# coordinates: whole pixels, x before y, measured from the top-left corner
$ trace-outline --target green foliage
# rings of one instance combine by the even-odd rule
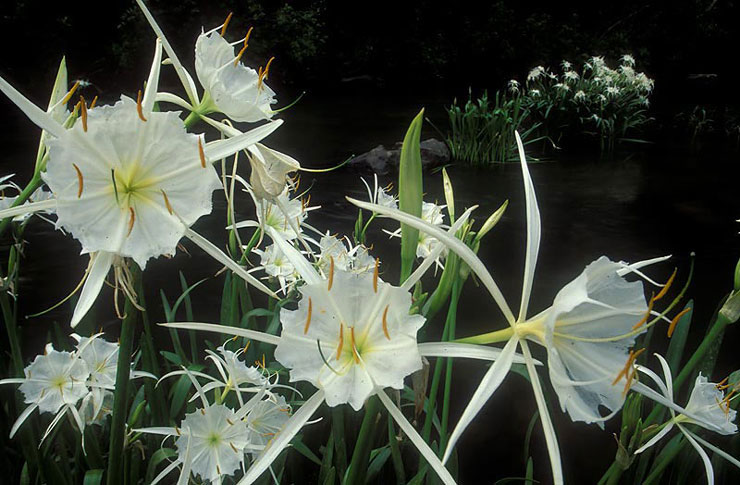
[[[499,91],[490,100],[487,91],[474,101],[471,88],[468,100],[464,106],[459,105],[456,98],[447,109],[449,124],[449,130],[446,140],[453,159],[467,162],[475,166],[484,166],[497,162],[518,160],[514,131],[518,130],[525,141],[533,129],[539,127],[537,123],[526,129],[524,124],[529,115],[523,108],[521,96],[511,96]]]

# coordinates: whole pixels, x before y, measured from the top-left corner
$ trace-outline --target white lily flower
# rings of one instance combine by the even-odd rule
[[[654,381],[663,396],[670,406],[669,410],[671,414],[670,420],[662,425],[662,429],[634,453],[639,454],[654,445],[669,433],[675,425],[701,457],[704,465],[708,484],[714,485],[714,475],[711,460],[701,444],[734,465],[740,468],[740,461],[700,437],[685,427],[684,424],[692,424],[723,435],[735,434],[738,430],[734,422],[736,415],[736,411],[730,407],[730,400],[735,391],[725,396],[724,389],[730,386],[709,382],[700,373],[697,377],[687,405],[684,410],[675,406],[673,399],[673,384],[671,370],[665,359],[660,355],[656,353],[664,375],[663,381],[653,371],[646,367],[637,365],[636,368]],[[666,404],[663,400],[658,400],[662,404]]]
[[[256,254],[260,255],[260,266],[269,276],[277,279],[283,294],[287,294],[290,289],[299,278],[299,275],[291,263],[285,256],[277,245],[272,244],[261,250],[256,248],[252,250]]]
[[[281,312],[283,330],[280,337],[248,329],[196,322],[167,323],[162,326],[229,334],[276,345],[276,359],[291,369],[291,380],[308,380],[320,389],[286,422],[285,426],[248,470],[240,485],[250,485],[264,472],[324,401],[331,406],[347,402],[355,409],[360,409],[369,396],[376,395],[409,438],[446,485],[455,481],[435,454],[384,391],[385,387],[401,388],[405,377],[421,366],[421,356],[471,358],[491,361],[501,358],[518,362],[524,361],[509,351],[474,345],[448,342],[416,343],[416,332],[425,319],[418,315],[410,315],[410,290],[431,266],[441,250],[437,248],[399,288],[379,280],[378,274],[356,274],[331,268],[326,278],[322,277],[310,262],[275,230],[268,228],[268,233],[292,262],[306,284],[300,288],[303,296],[297,310]],[[469,209],[457,219],[447,233],[452,238],[473,211]]]
[[[220,33],[216,30],[199,35],[195,47],[195,68],[197,77],[213,104],[214,111],[219,111],[235,121],[242,122],[254,122],[271,118],[273,112],[270,106],[276,103],[275,92],[265,84],[272,59],[267,63],[266,67],[259,72],[239,62],[244,51],[240,50],[235,56],[234,46],[224,39]],[[244,40],[244,49],[248,46],[248,34]]]
[[[290,193],[287,186],[280,195],[272,200],[254,198],[257,216],[257,221],[250,220],[238,222],[232,226],[237,229],[248,227],[258,227],[263,229],[276,231],[286,240],[299,239],[303,237],[301,227],[307,217],[308,212],[319,207],[307,207],[305,201],[300,198],[290,198]]]
[[[212,192],[221,187],[217,173],[210,162],[229,156],[257,142],[280,125],[276,121],[232,138],[203,144],[201,135],[187,134],[177,112],[152,112],[159,73],[161,51],[158,43],[145,94],[136,102],[124,95],[116,105],[88,109],[82,104],[80,121],[68,129],[29,101],[0,77],[0,88],[30,119],[47,133],[48,161],[42,177],[53,193],[54,198],[0,211],[0,219],[54,209],[58,215],[57,226],[69,231],[81,243],[83,252],[92,253],[91,266],[71,323],[74,327],[91,306],[116,258],[130,257],[144,269],[148,260],[157,256],[174,254],[178,241],[185,235],[214,257],[259,289],[271,295],[271,291],[231,262],[229,258],[190,229],[194,222],[211,211]]]
[[[11,439],[20,427],[34,410],[38,409],[40,413],[51,413],[56,415],[46,432],[44,438],[65,414],[68,409],[79,418],[75,406],[88,392],[86,382],[90,374],[87,364],[74,353],[56,350],[49,344],[46,348],[45,354],[36,356],[33,362],[24,369],[24,378],[12,378],[0,380],[0,384],[20,384],[19,389],[24,394],[24,402],[30,405],[22,412],[13,425],[10,432]]]
[[[613,263],[604,258],[594,263],[580,276],[559,293],[552,307],[529,319],[527,314],[540,242],[541,222],[532,180],[529,173],[520,136],[516,133],[525,189],[528,232],[522,294],[518,319],[514,315],[491,274],[475,253],[462,242],[423,220],[401,212],[350,199],[357,206],[386,215],[429,234],[439,240],[470,266],[498,305],[511,327],[495,333],[500,338],[489,342],[508,340],[499,359],[489,369],[451,435],[444,459],[446,461],[459,437],[498,387],[511,368],[516,347],[521,346],[538,406],[551,462],[554,483],[563,483],[562,467],[555,433],[527,341],[531,340],[546,347],[550,364],[550,377],[563,407],[575,421],[597,422],[609,418],[599,415],[598,405],[604,405],[613,411],[620,407],[624,399],[620,390],[609,389],[608,398],[600,394],[610,387],[628,358],[627,349],[644,327],[632,330],[646,309],[641,283],[626,283],[621,276],[655,260],[630,266],[622,263]]]
[[[246,422],[250,432],[250,439],[252,443],[258,446],[267,447],[269,443],[285,426],[291,415],[291,406],[288,404],[283,396],[273,394],[255,404],[246,417]]]
[[[397,197],[389,194],[391,187],[391,185],[384,187],[379,186],[377,174],[373,174],[374,184],[372,188],[370,186],[362,177],[361,180],[367,189],[369,200],[372,203],[380,205],[385,207],[396,208],[398,207]]]
[[[356,273],[364,273],[373,271],[376,263],[365,246],[359,245],[353,246],[350,240],[346,237],[339,239],[336,236],[330,235],[328,231],[319,241],[320,253],[317,260],[317,268],[325,275],[327,276],[333,262],[335,268],[341,270]]]

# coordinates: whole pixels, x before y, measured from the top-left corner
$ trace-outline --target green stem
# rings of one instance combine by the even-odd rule
[[[16,199],[11,205],[10,208],[19,206],[26,202],[37,188],[41,186],[42,182],[40,174],[36,173]],[[13,217],[8,217],[0,221],[0,236],[4,233],[8,226],[12,221]]]
[[[514,327],[509,327],[500,330],[478,335],[454,340],[455,342],[462,343],[487,344],[505,342],[509,340],[514,333]]]
[[[128,388],[133,349],[133,343],[138,314],[138,310],[134,306],[131,301],[127,299],[125,307],[125,317],[122,323],[115,387],[109,451],[107,477],[107,485],[117,485],[121,483],[123,458],[126,433],[126,421],[128,413]],[[140,278],[140,273],[138,269],[133,269],[134,278]]]
[[[365,403],[365,413],[356,442],[344,485],[360,485],[364,484],[375,430],[379,407],[379,401],[374,395]]]
[[[199,120],[200,122],[200,114],[194,111],[188,115],[184,121],[185,128],[188,129],[195,125]]]
[[[450,398],[450,393],[452,385],[452,376],[453,358],[446,358],[445,382],[441,423],[439,457],[442,456],[447,443],[447,432],[449,416]],[[452,341],[455,336],[457,307],[461,291],[461,285],[459,279],[454,282],[452,291],[446,324],[449,328],[447,339]]]

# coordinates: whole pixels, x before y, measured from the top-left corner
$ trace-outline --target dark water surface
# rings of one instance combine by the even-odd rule
[[[694,325],[688,346],[693,348],[704,333],[717,303],[731,288],[733,271],[740,249],[740,198],[737,190],[740,168],[736,155],[692,154],[680,148],[680,139],[674,145],[651,146],[640,153],[601,161],[595,156],[564,156],[556,161],[530,165],[542,216],[542,242],[530,307],[531,315],[549,306],[559,289],[579,274],[587,264],[602,255],[631,262],[672,253],[672,260],[648,270],[649,275],[664,281],[677,266],[681,283],[686,279],[691,251],[696,253],[695,276],[688,295],[696,301]],[[382,143],[388,146],[401,139],[411,118],[425,103],[439,127],[442,100],[372,95],[348,89],[340,94],[308,96],[285,116],[286,122],[267,144],[291,154],[308,167],[327,167]],[[455,189],[457,210],[476,204],[476,218],[481,222],[508,198],[510,205],[499,225],[484,240],[479,254],[493,274],[512,308],[518,307],[523,268],[526,227],[521,171],[517,165],[498,166],[486,171],[455,165],[448,168]],[[523,443],[527,425],[536,407],[529,385],[521,377],[510,375],[460,442],[461,483],[492,483],[496,478],[524,475]],[[79,243],[38,220],[28,225],[19,300],[20,316],[38,312],[66,295],[81,278],[88,258],[79,256]],[[610,464],[616,448],[611,433],[618,430],[618,420],[607,423],[607,430],[572,422],[555,406],[553,412],[568,483],[594,483]],[[345,195],[366,199],[359,172],[346,168],[326,174],[304,173],[301,187],[312,185],[310,202],[323,208],[310,214],[308,221],[320,229],[350,236],[357,211],[344,200]],[[171,261],[163,258],[150,262],[144,275],[150,318],[160,320],[159,288],[163,288],[171,303],[179,295],[178,269],[192,282],[212,275],[219,267],[196,248],[186,243],[191,255],[179,253]],[[460,307],[457,330],[459,337],[504,327],[504,319],[485,291],[468,281]],[[34,155],[36,134],[26,120],[11,111],[3,146],[10,150],[10,161],[4,160],[0,173],[19,172],[19,184],[30,169],[26,162]],[[29,358],[40,352],[55,321],[66,331],[72,307],[68,304],[41,317],[23,321],[25,355]],[[486,369],[480,363],[456,362],[451,421],[455,423]],[[193,293],[196,320],[215,321],[218,317],[223,275],[211,279]],[[381,221],[369,236],[383,262],[386,279],[397,279],[398,240],[388,241],[379,227],[395,227],[390,221]],[[217,192],[214,214],[196,223],[195,229],[223,247],[225,236],[224,202]],[[718,380],[739,367],[736,355],[737,328],[729,327],[714,378]],[[547,483],[550,475],[543,437],[537,427],[531,444],[536,476]],[[111,313],[110,291],[106,289],[97,306],[97,322],[114,336],[118,331],[115,316]],[[441,174],[425,175],[425,200],[443,202]],[[438,316],[425,331],[427,340],[437,340],[441,332],[441,320]],[[656,350],[665,349],[665,332],[656,332]],[[249,203],[243,203],[238,219],[250,218]],[[394,173],[381,176],[381,183],[396,181]],[[427,124],[423,137],[438,136]],[[169,337],[161,333],[161,346],[169,346]]]

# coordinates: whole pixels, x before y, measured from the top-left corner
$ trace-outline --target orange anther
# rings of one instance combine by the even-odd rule
[[[378,284],[379,268],[379,258],[375,258],[375,264],[373,278],[373,288],[375,293],[377,293]]]
[[[391,338],[388,331],[387,322],[387,314],[389,309],[389,305],[387,305],[384,310],[382,320],[382,328],[386,338],[391,341]]]
[[[135,221],[135,213],[133,208],[129,206],[130,216],[130,220],[129,218],[127,237],[130,235],[133,229]]]
[[[677,273],[677,269],[674,269],[674,271],[664,286],[658,294],[654,298],[655,302],[656,301],[662,298],[668,291],[675,278]]]
[[[200,138],[198,138],[198,145],[199,155],[201,163],[202,168],[206,168],[206,159],[204,149]]]
[[[248,46],[248,41],[251,33],[254,27],[250,27],[245,37],[243,46],[235,58],[234,63],[234,67],[236,67],[242,56],[246,50]]]
[[[311,297],[309,297],[308,302],[308,309],[306,322],[304,328],[304,336],[308,331],[310,326],[312,313],[312,301]]]
[[[271,64],[275,58],[273,55],[268,61],[264,69],[264,70],[260,66],[258,73],[258,89],[262,89],[262,85],[264,81],[268,79],[269,71]]]
[[[80,85],[80,81],[76,81],[72,88],[70,90],[65,96],[62,101],[62,104],[66,104],[71,98]]]
[[[646,312],[644,317],[632,327],[632,331],[637,329],[647,322],[651,314],[653,306],[655,299],[654,295],[653,295],[650,300],[648,306],[648,308]]]
[[[235,453],[239,454],[239,452],[237,448],[233,445],[233,443],[229,442],[230,446]]]
[[[144,116],[143,112],[142,99],[142,91],[140,90],[138,91],[137,100],[137,112],[140,119],[144,122],[148,121],[147,120]]]
[[[333,256],[330,256],[330,270],[328,280],[328,286],[327,291],[330,291],[333,285],[333,281],[335,264]]]
[[[230,12],[227,17],[222,26],[220,34],[223,37],[227,28],[228,25],[233,15],[233,12]]]
[[[343,333],[343,325],[344,324],[340,323],[339,343],[337,348],[336,359],[339,360],[340,356],[341,356],[344,342]]]
[[[97,102],[98,98],[97,94],[93,99],[89,107],[89,109],[93,109],[95,106]]]
[[[172,213],[174,212],[172,207],[167,196],[167,195],[163,189],[160,189],[164,199],[165,205],[170,215],[174,214]]]
[[[87,107],[86,102],[83,96],[80,96],[80,115],[82,123],[83,131],[87,133]]]
[[[77,195],[78,199],[81,197],[83,190],[84,185],[84,181],[83,176],[79,168],[76,164],[73,163],[73,166],[76,172],[78,180],[78,191]]]
[[[669,338],[673,336],[672,335],[681,317],[687,313],[692,309],[689,307],[687,307],[673,318],[670,324],[668,329],[667,334]]]

